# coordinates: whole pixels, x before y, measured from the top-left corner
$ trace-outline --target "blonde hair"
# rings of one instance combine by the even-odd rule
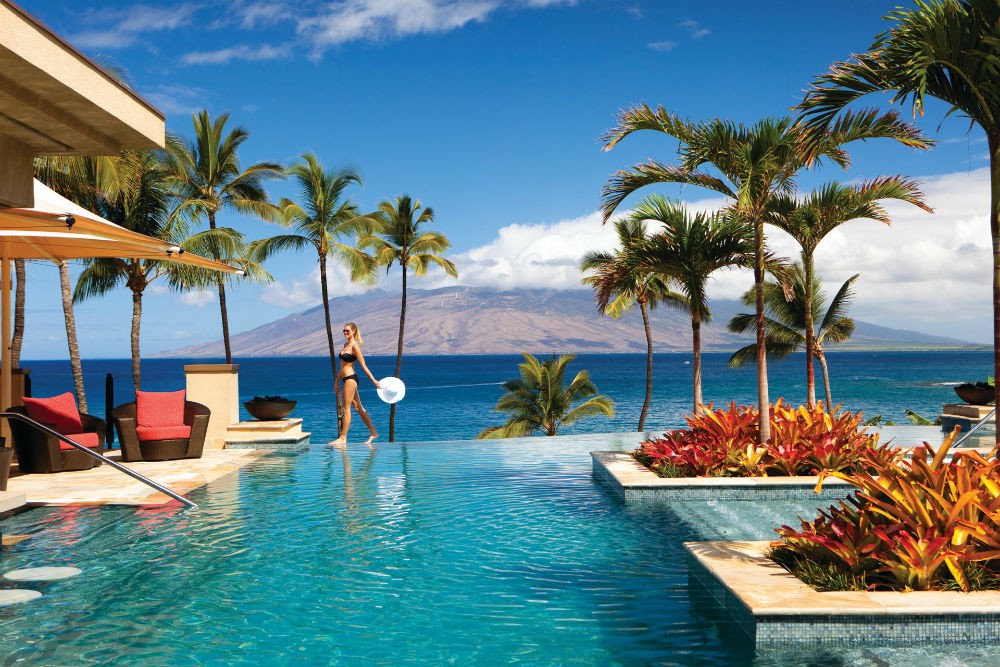
[[[344,326],[349,328],[353,331],[353,335],[356,340],[359,344],[363,344],[363,340],[358,327],[355,323],[351,322],[347,322]]]

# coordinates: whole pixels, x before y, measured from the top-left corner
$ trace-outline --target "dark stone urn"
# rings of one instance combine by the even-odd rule
[[[975,405],[985,405],[992,404],[995,399],[995,390],[991,387],[982,387],[969,384],[955,386],[954,389],[959,398],[967,403]]]
[[[266,397],[264,398],[255,398],[249,401],[244,402],[243,404],[249,414],[256,419],[263,421],[274,421],[283,419],[289,415],[297,404],[296,401],[284,399],[277,399]]]

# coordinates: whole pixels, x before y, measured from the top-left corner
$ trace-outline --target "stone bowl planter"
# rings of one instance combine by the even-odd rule
[[[283,419],[293,410],[297,403],[296,401],[286,400],[252,400],[243,403],[248,413],[257,420],[266,421],[274,421]]]
[[[954,390],[960,399],[967,403],[975,405],[985,405],[992,404],[995,399],[995,390],[992,388],[980,387],[973,385],[959,385],[954,387]]]

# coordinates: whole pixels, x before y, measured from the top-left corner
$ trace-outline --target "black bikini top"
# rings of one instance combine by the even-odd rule
[[[356,361],[357,357],[354,355],[346,352],[342,352],[339,356],[341,360],[345,362],[352,363]]]

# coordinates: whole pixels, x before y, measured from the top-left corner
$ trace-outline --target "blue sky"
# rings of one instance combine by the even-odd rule
[[[249,130],[242,161],[272,160],[287,164],[313,150],[327,167],[354,166],[365,182],[349,194],[365,211],[406,192],[435,210],[435,228],[449,237],[461,284],[508,287],[540,285],[581,290],[577,265],[584,251],[614,247],[613,230],[600,224],[597,209],[602,186],[615,170],[650,157],[670,162],[676,145],[661,134],[639,133],[606,153],[597,139],[614,124],[617,110],[636,103],[660,104],[695,121],[719,116],[749,124],[763,117],[787,114],[814,76],[854,52],[862,52],[889,23],[881,19],[898,1],[853,0],[849,3],[626,0],[343,0],[333,2],[230,0],[146,3],[20,0],[20,5],[94,60],[126,69],[137,91],[166,114],[168,131],[190,137],[192,112],[231,113],[231,123]],[[940,143],[932,151],[916,151],[886,142],[851,147],[856,162],[847,172],[831,167],[799,179],[802,192],[827,180],[851,181],[899,172],[923,181],[934,216],[907,206],[892,206],[895,223],[889,230],[872,221],[852,221],[822,244],[816,261],[832,292],[851,274],[861,272],[853,316],[877,323],[984,342],[991,340],[990,251],[986,145],[981,132],[956,115],[942,122],[944,107],[933,104],[919,124]],[[276,282],[271,286],[240,285],[228,291],[231,329],[236,333],[320,303],[315,255],[285,255],[268,264]],[[146,354],[220,337],[218,306],[212,294],[176,295],[154,287],[144,301],[142,348]],[[30,265],[26,359],[67,356],[55,267]],[[83,357],[127,357],[131,299],[124,291],[76,306]],[[734,272],[715,279],[711,294],[734,299],[752,283],[747,275]],[[225,214],[219,220],[255,238],[277,233],[277,227]],[[721,205],[704,190],[662,189],[700,209]],[[362,291],[335,269],[333,296]],[[456,283],[442,275],[428,275],[409,284],[429,288]],[[274,199],[297,194],[292,182],[276,182],[269,188]],[[795,246],[773,234],[774,248],[792,255]],[[382,277],[381,289],[398,290],[398,273]]]

